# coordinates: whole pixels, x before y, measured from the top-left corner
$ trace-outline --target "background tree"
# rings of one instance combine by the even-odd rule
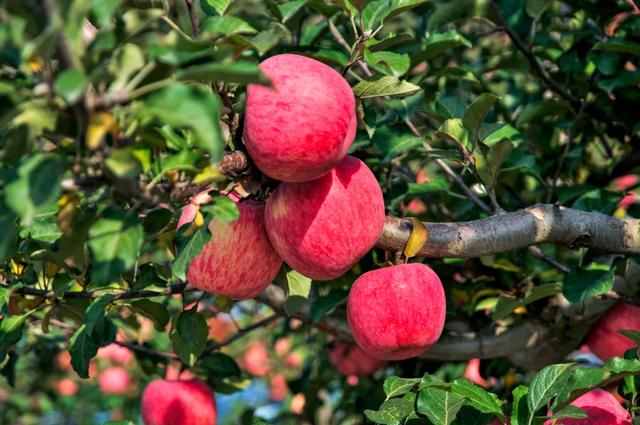
[[[0,338],[2,423],[103,423],[110,420],[139,421],[140,392],[156,377],[200,376],[216,391],[222,423],[381,423],[485,424],[510,414],[512,424],[544,423],[547,415],[582,418],[592,402],[580,397],[590,389],[617,387],[625,409],[636,417],[639,363],[636,349],[592,369],[564,362],[583,342],[593,324],[618,301],[638,306],[640,227],[636,197],[639,161],[640,12],[634,0],[612,2],[428,0],[321,1],[167,0],[23,0],[0,5],[0,220],[4,233],[0,241]],[[269,84],[257,66],[266,57],[287,52],[307,55],[331,65],[347,78],[357,98],[358,134],[350,152],[372,168],[384,193],[387,218],[379,244],[342,278],[318,283],[284,267],[272,285],[254,300],[239,302],[198,291],[186,285],[187,266],[211,236],[205,224],[212,219],[235,220],[238,207],[220,197],[205,203],[202,192],[234,188],[246,197],[264,198],[278,183],[263,176],[245,153],[241,135],[248,83]],[[343,347],[353,340],[344,317],[348,288],[363,272],[409,259],[430,264],[445,284],[448,317],[442,339],[422,357],[384,365],[370,364]],[[636,329],[625,334],[638,344],[640,327],[624,320],[602,335],[615,337],[616,329]],[[574,358],[599,364],[585,353]],[[188,224],[175,231],[182,214]]]

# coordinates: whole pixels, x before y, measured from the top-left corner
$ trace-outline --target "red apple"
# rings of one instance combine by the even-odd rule
[[[292,397],[290,407],[291,412],[297,415],[299,415],[303,413],[305,404],[306,402],[304,394],[300,393],[297,393]]]
[[[69,351],[64,350],[58,353],[55,359],[55,364],[60,370],[67,371],[72,371],[73,369],[71,365],[71,357]]]
[[[354,96],[350,86],[340,74],[322,62],[303,56],[291,54],[280,54],[261,62],[260,69],[273,83],[274,88],[254,84],[248,85],[244,131],[244,142],[253,161],[263,173],[275,179],[290,182],[302,182],[312,180],[326,173],[341,161],[354,139],[357,125]]]
[[[329,360],[342,374],[359,376],[370,375],[384,367],[385,363],[384,361],[371,357],[356,345],[354,344],[340,343],[333,349],[329,355]]]
[[[640,180],[640,176],[636,175],[627,175],[616,178],[612,181],[613,189],[620,191],[624,191],[633,186],[637,184]]]
[[[72,396],[76,394],[78,389],[78,385],[73,379],[69,378],[64,378],[60,380],[55,384],[55,390],[60,394],[64,396]]]
[[[591,330],[587,340],[587,344],[592,352],[604,361],[612,357],[623,357],[626,350],[638,346],[633,341],[617,332],[620,330],[633,330],[640,331],[640,307],[622,303],[618,303],[603,316],[599,320]]]
[[[215,316],[207,320],[209,331],[209,337],[213,339],[218,342],[220,342],[228,338],[237,332],[236,327],[231,318],[228,314],[224,313],[219,313]]]
[[[268,374],[270,370],[270,367],[268,363],[269,357],[266,345],[260,341],[256,340],[250,343],[241,360],[241,363],[245,370],[256,376],[264,376]]]
[[[269,399],[276,401],[281,401],[285,399],[289,390],[286,378],[281,374],[277,374],[271,378],[269,394]]]
[[[99,374],[98,379],[98,383],[101,390],[104,394],[126,394],[130,386],[130,380],[129,373],[122,367],[115,366],[106,369]]]
[[[113,343],[99,349],[96,356],[97,358],[102,359],[125,366],[131,365],[134,360],[134,356],[130,350],[125,347]]]
[[[295,352],[288,354],[285,360],[285,364],[293,368],[298,368],[302,365],[303,361],[303,360],[299,353]]]
[[[217,408],[214,395],[211,389],[203,382],[196,379],[185,381],[153,380],[145,389],[142,395],[141,406],[142,417],[145,425],[216,425]]]
[[[434,271],[424,264],[412,263],[388,267],[367,272],[358,278],[350,290],[347,303],[347,318],[356,343],[370,356],[385,360],[401,360],[417,356],[428,350],[438,339],[443,329],[446,315],[446,304],[444,291],[440,280]]]
[[[340,164],[329,173],[313,181],[302,183],[282,183],[268,199],[265,214],[265,224],[268,235],[275,249],[290,267],[315,280],[331,280],[343,274],[374,246],[382,232],[385,218],[382,192],[374,175],[363,162],[352,156],[347,156]]]
[[[276,354],[280,357],[284,356],[290,351],[292,344],[290,339],[285,337],[284,337],[277,339],[274,346],[274,350]]]
[[[238,202],[240,217],[232,222],[225,222],[214,219],[210,221],[209,228],[212,234],[211,240],[204,246],[201,252],[191,263],[188,273],[188,281],[194,286],[205,291],[225,296],[237,300],[251,299],[264,290],[277,274],[282,261],[269,242],[264,227],[264,208],[262,204],[254,201]]]
[[[558,419],[554,425],[631,425],[632,421],[631,416],[616,400],[614,396],[610,393],[601,389],[595,389],[590,391],[573,401],[571,405],[581,408],[587,414],[587,418],[581,419]],[[545,422],[545,425],[550,425],[554,422],[551,419]]]

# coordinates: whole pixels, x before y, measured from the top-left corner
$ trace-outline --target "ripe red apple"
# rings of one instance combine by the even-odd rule
[[[292,344],[290,339],[285,337],[284,337],[277,339],[274,346],[274,350],[276,354],[280,357],[284,356],[290,351]]]
[[[363,376],[372,374],[384,367],[385,363],[384,361],[371,357],[355,344],[340,343],[330,352],[329,357],[330,362],[344,375],[350,375]]]
[[[154,380],[146,387],[142,395],[141,406],[142,417],[145,425],[216,425],[217,408],[214,395],[211,389],[203,382],[195,379],[184,381]]]
[[[218,342],[220,342],[226,339],[238,331],[231,318],[228,314],[224,313],[219,313],[215,316],[207,320],[207,324],[209,329],[209,337],[213,339]]]
[[[212,234],[211,240],[205,245],[200,253],[191,263],[188,273],[188,281],[194,286],[205,291],[225,296],[237,300],[244,300],[254,297],[267,287],[276,275],[281,265],[281,259],[271,245],[265,232],[264,221],[264,206],[260,203],[253,201],[238,202],[239,218],[232,222],[225,222],[214,219],[210,221],[209,228]]]
[[[343,158],[354,139],[357,125],[354,96],[350,86],[340,74],[330,67],[316,60],[303,56],[291,54],[280,54],[261,62],[260,69],[273,83],[273,88],[254,84],[248,85],[244,131],[244,142],[253,161],[263,173],[275,179],[290,182],[300,182],[312,180],[328,172]]]
[[[60,380],[55,384],[55,390],[60,394],[64,396],[72,396],[76,394],[78,389],[78,385],[73,379],[69,378],[64,378]]]
[[[104,394],[126,394],[131,384],[129,374],[124,368],[118,366],[114,366],[106,369],[99,374],[98,379],[98,383],[101,390]]]
[[[363,162],[353,156],[347,156],[338,166],[325,175],[315,180],[303,183],[282,183],[268,199],[265,214],[265,226],[272,245],[289,266],[314,280],[330,280],[342,275],[375,245],[382,232],[385,218],[382,192],[374,175]]]
[[[271,378],[270,384],[269,397],[272,400],[277,401],[281,401],[285,399],[289,390],[286,378],[281,374],[277,374]]]
[[[302,365],[303,361],[303,360],[299,353],[295,352],[291,352],[293,353],[288,354],[285,360],[285,364],[293,368],[298,368]]]
[[[271,368],[268,364],[269,356],[266,345],[259,340],[255,340],[250,343],[241,360],[241,363],[245,370],[256,376],[264,376],[268,374]]]
[[[428,350],[438,339],[443,329],[446,315],[446,304],[444,291],[440,280],[434,271],[424,264],[412,263],[382,268],[365,273],[356,280],[349,293],[347,304],[347,318],[356,343],[370,356],[384,360],[401,360],[417,356]]]
[[[71,357],[69,351],[63,350],[65,351],[60,351],[56,356],[55,360],[55,364],[60,370],[67,371],[72,371],[73,369],[71,365]]]
[[[293,396],[291,400],[290,409],[293,414],[299,415],[303,413],[306,400],[304,394],[300,393],[298,393]]]
[[[620,330],[633,330],[640,331],[640,307],[635,306],[623,303],[618,303],[603,316],[599,320],[591,330],[587,339],[587,344],[592,352],[604,361],[612,357],[623,357],[626,350],[638,346],[633,341],[617,332]]]
[[[632,421],[631,416],[616,400],[614,396],[610,393],[601,389],[595,389],[590,391],[573,401],[571,405],[581,408],[587,414],[587,418],[579,419],[558,419],[554,425],[631,425]],[[550,425],[554,422],[551,419],[545,422],[545,425]]]
[[[123,366],[127,366],[131,365],[134,360],[134,356],[130,350],[125,347],[113,343],[99,349],[96,356],[97,358],[106,360],[113,363],[119,364]]]

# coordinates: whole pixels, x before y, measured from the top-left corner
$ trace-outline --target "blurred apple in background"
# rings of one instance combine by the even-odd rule
[[[104,394],[119,394],[121,395],[127,393],[131,384],[129,373],[123,368],[118,366],[114,366],[106,369],[98,374],[98,383],[101,390]]]
[[[250,343],[240,361],[241,364],[247,372],[259,377],[267,375],[271,369],[268,363],[269,357],[267,347],[261,341],[255,340]]]

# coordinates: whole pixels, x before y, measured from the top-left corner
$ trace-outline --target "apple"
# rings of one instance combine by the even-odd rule
[[[291,340],[289,338],[283,337],[282,338],[278,338],[275,343],[274,348],[275,353],[280,357],[284,357],[290,350],[292,346]]]
[[[330,352],[329,357],[331,364],[337,368],[342,374],[347,375],[363,376],[372,374],[384,367],[385,363],[384,361],[371,357],[355,344],[340,343]]]
[[[195,378],[195,376],[190,370],[186,369],[181,371],[179,367],[172,363],[167,365],[165,372],[165,380],[190,380]]]
[[[56,367],[64,371],[72,371],[73,369],[71,363],[71,357],[69,351],[63,350],[65,351],[61,351],[56,355],[55,362]]]
[[[604,361],[612,357],[623,357],[626,350],[638,346],[632,340],[618,333],[619,330],[633,330],[640,331],[640,307],[635,306],[623,303],[618,303],[603,316],[599,320],[592,328],[587,338],[587,344],[592,352]]]
[[[260,341],[256,340],[250,343],[241,360],[241,363],[245,370],[256,376],[264,376],[268,374],[270,370],[270,367],[268,363],[269,357],[266,345]]]
[[[142,394],[141,407],[142,417],[145,425],[216,425],[217,409],[214,395],[211,389],[203,382],[197,379],[187,380],[163,380],[157,379],[148,384]]]
[[[298,393],[293,396],[291,400],[290,409],[293,414],[299,415],[303,413],[306,400],[304,394],[300,393]]]
[[[250,200],[238,202],[239,218],[231,223],[214,219],[210,221],[209,226],[212,236],[210,240],[190,265],[187,279],[190,284],[199,289],[238,300],[251,299],[264,290],[277,274],[282,261],[271,245],[265,232],[263,204]]]
[[[98,374],[98,384],[101,391],[105,394],[126,394],[130,386],[130,380],[129,373],[123,368],[118,366],[114,366],[106,369]]]
[[[281,183],[268,199],[265,212],[265,226],[272,245],[289,266],[308,277],[317,280],[331,280],[342,275],[373,247],[382,233],[385,217],[383,196],[375,176],[363,162],[353,156],[347,156],[338,166],[325,175],[315,180],[302,183]]]
[[[97,358],[106,360],[123,366],[127,366],[131,365],[134,360],[134,356],[128,348],[113,343],[99,349],[96,356]]]
[[[298,368],[302,365],[303,361],[303,360],[300,354],[296,352],[291,352],[293,353],[288,354],[285,360],[285,364],[293,368]]]
[[[351,289],[347,301],[347,319],[355,340],[362,350],[373,357],[384,360],[400,360],[418,356],[428,350],[438,339],[443,329],[446,315],[446,302],[442,283],[434,271],[426,265],[418,263],[412,263],[392,266],[367,272],[357,279]]]
[[[286,378],[281,374],[277,374],[271,378],[270,384],[269,397],[272,400],[276,401],[280,401],[284,400],[287,395],[289,389]]]
[[[587,414],[587,418],[579,419],[558,419],[555,423],[550,419],[543,424],[548,425],[554,424],[557,425],[632,425],[632,420],[631,415],[618,403],[613,395],[607,391],[598,388],[590,391],[573,401],[571,405],[575,406],[583,410]]]
[[[213,339],[218,342],[225,340],[237,332],[236,326],[231,318],[228,314],[224,313],[219,313],[214,317],[207,319],[207,323],[209,330],[209,337]]]
[[[319,61],[304,56],[292,54],[280,54],[267,59],[260,64],[260,69],[272,82],[273,88],[255,84],[248,85],[243,138],[249,154],[258,168],[265,174],[274,179],[291,182],[302,182],[312,180],[326,173],[339,163],[345,155],[355,136],[357,124],[354,95],[348,82],[335,70]]]
[[[78,389],[78,385],[73,379],[69,378],[63,378],[58,381],[55,385],[55,390],[60,394],[64,396],[72,396],[76,394]]]

